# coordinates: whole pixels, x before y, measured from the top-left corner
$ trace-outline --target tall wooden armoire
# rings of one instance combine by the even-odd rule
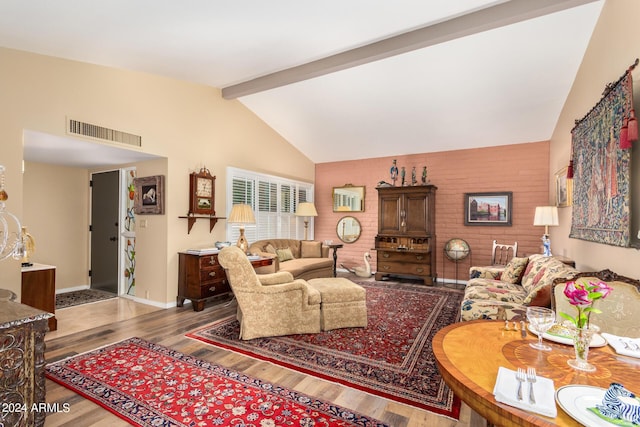
[[[377,270],[375,276],[376,280],[380,280],[384,277],[389,275],[410,276],[417,276],[423,279],[425,285],[433,285],[437,280],[436,265],[435,236],[435,195],[437,187],[429,185],[399,187],[378,187],[378,234],[375,240],[375,249],[377,253]]]

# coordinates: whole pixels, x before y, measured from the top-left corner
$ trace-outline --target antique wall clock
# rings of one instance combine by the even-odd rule
[[[190,174],[189,207],[189,215],[198,214],[215,216],[215,177],[210,174],[209,170],[205,168],[201,168],[199,172],[194,172]]]

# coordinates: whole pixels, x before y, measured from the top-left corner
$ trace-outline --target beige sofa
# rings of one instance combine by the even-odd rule
[[[470,267],[470,276],[461,305],[461,320],[491,319],[506,320],[526,320],[526,306],[540,306],[549,307],[551,303],[551,289],[555,279],[572,277],[579,271],[555,258],[537,254],[529,257],[513,258],[506,267]]]
[[[322,245],[322,242],[298,240],[292,239],[269,239],[265,240],[259,240],[249,246],[249,253],[268,257],[272,257],[274,261],[272,265],[268,267],[262,267],[256,271],[261,274],[285,271],[291,273],[295,279],[306,279],[329,277],[333,277],[333,259],[329,259],[329,247]]]

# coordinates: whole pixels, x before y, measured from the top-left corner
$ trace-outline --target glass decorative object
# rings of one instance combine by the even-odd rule
[[[596,370],[596,367],[588,362],[589,347],[594,334],[598,332],[599,328],[595,325],[586,325],[580,328],[573,325],[571,327],[575,353],[575,359],[570,359],[567,363],[574,369],[588,372],[592,372]]]

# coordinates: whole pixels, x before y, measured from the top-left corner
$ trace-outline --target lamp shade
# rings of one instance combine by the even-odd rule
[[[533,226],[559,226],[558,215],[558,211],[556,206],[538,206],[535,211],[534,222]]]
[[[314,216],[318,216],[317,211],[313,203],[309,202],[303,202],[298,204],[298,207],[295,214],[297,216],[303,216],[307,217]]]
[[[256,222],[252,207],[246,204],[234,204],[227,220],[228,223],[247,224],[253,224]]]

